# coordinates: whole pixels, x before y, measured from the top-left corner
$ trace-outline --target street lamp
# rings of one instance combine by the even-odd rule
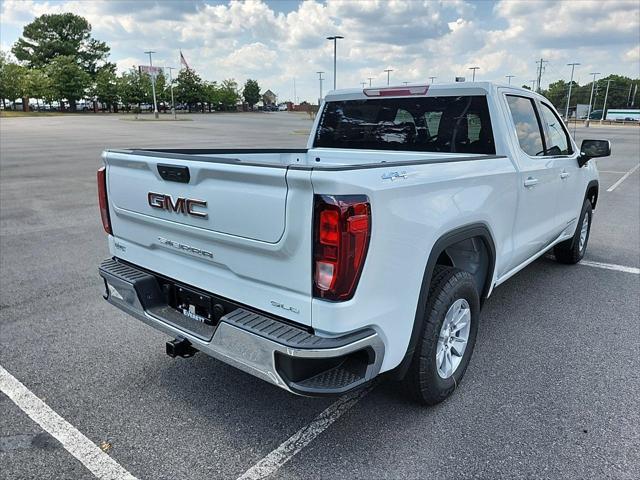
[[[514,75],[505,75],[506,78],[508,78],[508,84],[511,85],[511,78],[514,78]]]
[[[372,81],[373,77],[367,77],[369,83],[369,87],[373,86],[372,85]]]
[[[468,67],[470,68],[468,69],[473,71],[472,78],[472,82],[476,81],[475,80],[475,76],[476,70],[480,68],[481,67],[475,66],[473,67]]]
[[[570,102],[572,86],[574,73],[575,66],[582,65],[579,63],[571,63],[566,65],[571,66],[572,66],[571,75],[571,79],[569,84],[569,88],[567,102],[565,113],[565,121],[568,122],[568,118]]]
[[[395,71],[392,69],[386,69],[383,71],[387,73],[387,86],[391,85],[390,84],[390,72]]]
[[[159,117],[156,98],[155,81],[155,76],[153,75],[152,54],[157,52],[153,51],[145,51],[144,53],[149,55],[150,65],[150,71],[149,71],[151,78],[152,84],[152,88],[154,107],[154,115],[157,120]]]
[[[592,107],[594,88],[596,80],[596,75],[600,75],[600,72],[592,72],[589,74],[593,75],[593,79],[590,97],[588,112],[586,121],[585,122],[585,127],[589,127],[590,122],[590,118]]]
[[[315,72],[319,75],[319,92],[320,92],[318,104],[319,106],[322,101],[323,95],[322,81],[323,83],[324,78],[322,78],[323,71],[317,71],[319,72]]]
[[[434,80],[438,77],[434,76],[430,76],[429,79],[430,79],[432,84],[434,83]]]
[[[169,70],[171,99],[172,111],[173,117],[174,115],[174,120],[177,120],[175,105],[174,98],[173,84],[172,75],[172,70],[176,69],[178,68],[172,67],[164,67]]]
[[[331,36],[327,37],[326,36],[327,40],[332,40],[334,43],[334,75],[334,83],[333,87],[335,91],[336,88],[337,82],[337,70],[336,72],[337,64],[337,59],[336,61],[337,53],[337,40],[340,39],[345,39],[343,38],[345,37],[336,35],[337,36]]]

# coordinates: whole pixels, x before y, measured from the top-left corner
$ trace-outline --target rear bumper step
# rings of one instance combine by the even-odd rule
[[[200,351],[262,379],[294,393],[313,396],[341,394],[368,382],[379,373],[384,354],[384,344],[374,329],[366,329],[338,337],[320,337],[302,328],[287,323],[279,319],[203,292],[204,296],[210,296],[217,305],[224,305],[226,313],[215,321],[199,322],[168,305],[166,290],[167,280],[117,259],[103,261],[98,270],[105,282],[105,299],[115,306],[153,327],[170,335],[185,340],[186,344],[178,343],[166,349],[179,357],[183,346]],[[175,288],[193,288],[175,283]]]

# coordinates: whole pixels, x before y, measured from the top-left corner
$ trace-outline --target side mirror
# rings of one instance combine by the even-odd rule
[[[611,156],[611,144],[609,140],[592,140],[586,139],[581,142],[580,154],[578,158],[578,162],[580,167],[584,166],[589,160],[593,158]]]

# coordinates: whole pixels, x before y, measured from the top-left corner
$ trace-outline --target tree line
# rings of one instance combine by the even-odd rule
[[[623,76],[613,74],[595,81],[592,110],[603,109],[606,94],[606,109],[638,108],[639,101],[637,97],[638,79],[633,79]],[[550,84],[548,88],[540,93],[548,98],[560,112],[564,113],[567,103],[569,88],[569,82],[559,80]],[[589,104],[593,81],[580,86],[575,80],[571,86],[570,108],[578,104]],[[608,95],[606,91],[608,81],[609,85]],[[523,85],[523,88],[531,89],[527,86]]]
[[[37,107],[41,101],[50,105],[57,101],[63,109],[65,99],[68,103],[70,111],[75,111],[79,100],[87,98],[94,99],[110,111],[118,111],[119,104],[128,109],[134,106],[153,103],[152,79],[149,74],[133,67],[117,76],[115,64],[108,61],[110,50],[109,46],[91,36],[91,26],[85,18],[71,13],[42,15],[24,27],[23,34],[13,46],[11,50],[17,61],[13,61],[6,52],[0,52],[0,96],[5,109],[7,100],[22,99],[24,109],[29,103],[29,99],[36,99]],[[174,97],[177,103],[186,105],[189,110],[233,110],[242,96],[252,108],[260,99],[260,88],[256,80],[247,80],[241,97],[237,82],[233,79],[225,79],[221,83],[205,81],[193,69],[183,68],[173,80]],[[171,99],[170,83],[162,72],[155,76],[157,102],[165,106]]]

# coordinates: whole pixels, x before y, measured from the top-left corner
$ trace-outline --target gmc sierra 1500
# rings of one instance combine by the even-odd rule
[[[112,257],[99,266],[108,302],[176,339],[166,345],[169,355],[187,357],[200,350],[289,391],[305,395],[339,394],[359,386],[383,372],[391,372],[417,400],[429,405],[444,400],[460,383],[474,348],[482,303],[495,287],[552,248],[560,263],[579,263],[585,252],[598,195],[598,174],[591,158],[609,155],[611,146],[607,140],[585,140],[579,151],[550,101],[528,90],[482,82],[333,91],[325,98],[305,149],[106,150],[98,176],[100,210]]]

